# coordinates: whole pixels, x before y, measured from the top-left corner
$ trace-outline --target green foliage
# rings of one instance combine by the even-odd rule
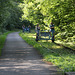
[[[20,19],[22,12],[20,8],[18,7],[19,3],[15,1],[18,1],[16,0],[0,0],[0,8],[1,6],[0,13],[0,28],[1,32],[4,32],[4,30],[2,29],[11,30],[15,28],[19,28],[18,27],[17,25],[21,25],[19,23],[21,22]]]
[[[65,40],[69,37],[73,37],[75,32],[75,1],[73,0],[28,0],[30,1],[26,0],[23,0],[23,4],[22,2],[19,6],[21,7],[24,14],[22,16],[22,20],[28,20],[34,24],[35,26],[38,22],[39,23],[42,30],[45,29],[48,29],[51,21],[55,24],[55,30],[56,32],[54,33],[58,35],[59,33],[63,35],[58,36],[63,40],[63,39]],[[48,25],[48,27],[46,28],[45,24],[46,25]],[[64,34],[65,33],[67,34]]]
[[[75,33],[75,0],[3,0],[5,1],[1,0],[0,1],[0,9],[1,7],[0,12],[0,30],[3,32],[4,29],[13,30],[11,29],[17,28],[21,28],[21,27],[24,23],[26,26],[30,24],[32,25],[32,26],[37,24],[38,23],[40,24],[40,28],[43,30],[47,29],[48,30],[49,30],[49,26],[51,21],[54,23],[55,27],[55,31],[57,31],[54,33],[58,35],[59,33],[63,35],[58,36],[63,40],[63,39],[65,40],[69,37],[73,37]],[[64,34],[66,31],[66,37]]]
[[[36,42],[35,39],[36,38],[35,33],[20,33],[20,36],[29,44],[36,48],[46,61],[52,62],[52,63],[56,65],[62,70],[65,72],[74,72],[75,70],[75,62],[74,64],[75,60],[74,61],[75,58],[75,52],[71,53],[73,52],[69,50],[64,48],[65,47],[60,46],[55,44],[50,41],[47,42],[42,40],[43,41]],[[45,49],[44,47],[40,46],[42,45],[46,47]],[[40,44],[41,42],[41,45]]]

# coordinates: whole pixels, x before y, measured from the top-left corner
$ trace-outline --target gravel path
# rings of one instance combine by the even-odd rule
[[[63,75],[61,74],[57,74],[56,69],[56,67],[52,65],[49,65],[42,61],[41,57],[40,56],[34,48],[26,43],[19,35],[18,32],[14,32],[14,33],[9,34],[7,37],[4,48],[3,49],[2,56],[0,58],[0,75]]]

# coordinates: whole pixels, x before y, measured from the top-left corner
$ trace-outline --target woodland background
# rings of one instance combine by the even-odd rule
[[[58,39],[65,42],[74,42],[75,44],[75,34],[74,36],[75,32],[75,0],[0,0],[0,35],[9,30],[13,30],[17,28],[17,29],[21,29],[23,24],[26,26],[28,26],[30,24],[32,27],[33,29],[38,22],[41,28],[41,30],[49,30],[49,26],[51,22],[53,22],[55,26],[55,29],[56,33],[55,31],[56,36],[56,40],[58,40]]]

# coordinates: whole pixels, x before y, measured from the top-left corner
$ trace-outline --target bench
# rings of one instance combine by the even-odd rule
[[[50,37],[50,32],[41,32],[39,33],[41,34],[37,35],[37,39],[36,37],[37,41],[40,40],[52,40],[53,43],[54,41],[54,36],[52,37]]]
[[[26,33],[27,32],[30,32],[30,29],[29,28],[25,28]]]
[[[40,32],[40,37],[41,35],[40,40],[50,40],[50,33],[48,32]]]

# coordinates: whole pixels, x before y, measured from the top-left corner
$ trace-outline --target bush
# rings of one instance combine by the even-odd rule
[[[68,38],[69,37],[73,37],[73,33],[67,33]]]
[[[67,38],[67,32],[61,32],[63,33],[59,33],[56,35],[56,39],[59,40],[63,40]]]

